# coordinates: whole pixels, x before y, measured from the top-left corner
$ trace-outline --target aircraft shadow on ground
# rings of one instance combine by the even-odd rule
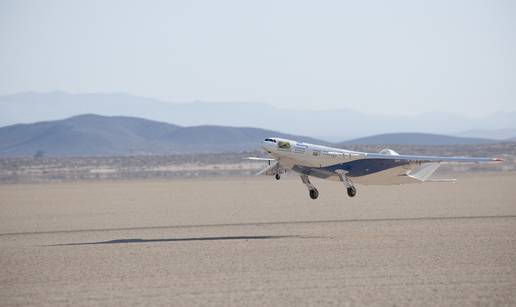
[[[157,239],[122,239],[106,241],[90,242],[67,243],[61,244],[45,245],[48,246],[61,246],[94,245],[117,244],[145,243],[170,242],[180,242],[203,241],[216,241],[239,240],[270,240],[275,239],[298,238],[302,237],[295,235],[291,235],[289,236],[230,236],[208,237],[177,238]]]

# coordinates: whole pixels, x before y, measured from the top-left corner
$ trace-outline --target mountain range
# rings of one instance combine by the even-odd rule
[[[0,156],[32,156],[38,153],[48,156],[94,156],[164,154],[214,152],[235,152],[250,151],[258,149],[260,142],[267,137],[274,136],[312,143],[334,146],[345,146],[349,144],[404,144],[427,145],[476,144],[494,143],[498,141],[478,138],[465,138],[431,134],[407,133],[385,134],[338,143],[331,143],[313,138],[256,128],[205,125],[188,127],[139,118],[122,116],[104,116],[89,114],[60,120],[12,125],[0,128]]]
[[[203,126],[184,127],[167,123],[131,117],[118,116],[110,117],[88,114],[61,120],[14,125],[0,128],[0,156],[31,156],[38,152],[43,152],[48,156],[98,156],[191,153],[212,152],[238,152],[257,149],[261,141],[268,136],[275,136],[300,140],[313,143],[322,141],[311,138],[275,132],[270,130],[243,127]]]
[[[437,145],[455,145],[478,144],[487,144],[500,142],[497,140],[482,138],[474,138],[451,136],[434,134],[416,133],[392,133],[388,134],[382,134],[356,139],[340,143],[344,146],[347,145],[378,145],[376,144],[384,145],[426,145],[430,146]]]
[[[298,110],[281,108],[261,103],[222,103],[212,102],[172,103],[155,99],[139,97],[126,94],[116,93],[71,94],[57,91],[44,93],[30,92],[0,96],[0,126],[61,119],[83,114],[96,114],[108,116],[130,116],[171,123],[182,126],[216,125],[218,126],[253,127],[284,132],[295,135],[305,135],[335,142],[377,134],[405,131],[494,139],[504,139],[516,136],[516,112],[505,112],[487,113],[483,117],[471,118],[456,114],[442,113],[426,113],[410,116],[399,116],[362,113],[348,108],[329,110]],[[353,106],[353,102],[347,102],[345,106]]]

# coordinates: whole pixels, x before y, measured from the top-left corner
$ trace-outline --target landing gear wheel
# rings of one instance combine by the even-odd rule
[[[312,190],[309,190],[309,194],[310,198],[315,200],[316,199],[317,199],[319,195],[318,190],[314,189],[310,189]]]
[[[275,177],[276,180],[280,180],[281,176],[280,178],[280,174],[276,174]]]
[[[347,189],[347,193],[349,197],[353,197],[355,196],[357,192],[355,187],[348,187]]]

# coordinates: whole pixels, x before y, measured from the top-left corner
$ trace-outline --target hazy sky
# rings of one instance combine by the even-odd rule
[[[233,1],[13,1],[0,0],[0,95],[24,91],[122,92],[174,101],[263,102],[282,107],[309,108],[351,108],[365,112],[405,114],[447,110],[473,115],[481,115],[487,112],[516,110],[516,1],[434,1],[283,1],[277,0]]]

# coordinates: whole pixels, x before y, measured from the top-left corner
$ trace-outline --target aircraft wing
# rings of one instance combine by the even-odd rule
[[[410,165],[408,170],[405,168],[393,168],[384,172],[380,172],[357,178],[353,180],[365,184],[394,184],[407,183],[415,180],[420,182],[437,181],[444,182],[455,181],[455,179],[430,179],[433,174],[441,164],[454,163],[480,163],[484,164],[489,163],[496,163],[503,162],[503,160],[498,158],[484,158],[462,157],[418,156],[420,155],[402,155],[371,153],[366,153],[364,159],[384,159],[400,161],[406,161]]]
[[[428,163],[432,162],[447,163],[498,163],[503,162],[503,159],[497,158],[486,158],[464,157],[449,157],[429,156],[407,155],[391,155],[385,154],[367,153],[365,158],[370,159],[384,159],[406,161],[413,162]]]

